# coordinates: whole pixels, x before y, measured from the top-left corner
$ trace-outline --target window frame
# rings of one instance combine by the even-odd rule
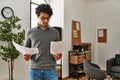
[[[30,28],[32,28],[32,5],[40,5],[31,1],[33,0],[30,0]]]

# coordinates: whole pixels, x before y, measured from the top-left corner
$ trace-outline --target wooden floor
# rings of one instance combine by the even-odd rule
[[[88,77],[86,76],[84,76],[78,79],[74,78],[68,78],[64,80],[88,80]],[[111,76],[107,76],[107,78],[103,80],[120,80],[120,79],[114,78],[115,79],[111,78],[109,77]]]

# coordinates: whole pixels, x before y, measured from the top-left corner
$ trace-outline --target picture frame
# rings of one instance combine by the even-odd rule
[[[97,33],[98,31],[98,43],[106,43],[107,41],[107,29],[98,29]]]
[[[78,21],[72,20],[72,45],[81,45],[81,23]]]

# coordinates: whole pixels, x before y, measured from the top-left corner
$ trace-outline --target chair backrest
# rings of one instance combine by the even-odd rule
[[[116,65],[120,65],[120,54],[116,54],[115,57],[115,63]]]
[[[116,54],[115,57],[116,58],[120,58],[120,54]]]
[[[90,78],[100,80],[104,80],[106,78],[105,73],[101,70],[100,69],[100,68],[95,67],[90,64],[89,62],[84,59],[83,62],[83,66],[85,74]]]
[[[52,28],[56,29],[59,33],[60,35],[60,41],[62,41],[62,28],[61,27],[53,26]]]

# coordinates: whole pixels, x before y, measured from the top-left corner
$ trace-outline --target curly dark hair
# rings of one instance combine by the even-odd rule
[[[52,14],[53,16],[53,12],[51,6],[48,4],[42,4],[38,5],[38,7],[36,9],[36,15],[39,16],[40,16],[41,11],[42,12],[45,13],[49,15],[50,18]]]

